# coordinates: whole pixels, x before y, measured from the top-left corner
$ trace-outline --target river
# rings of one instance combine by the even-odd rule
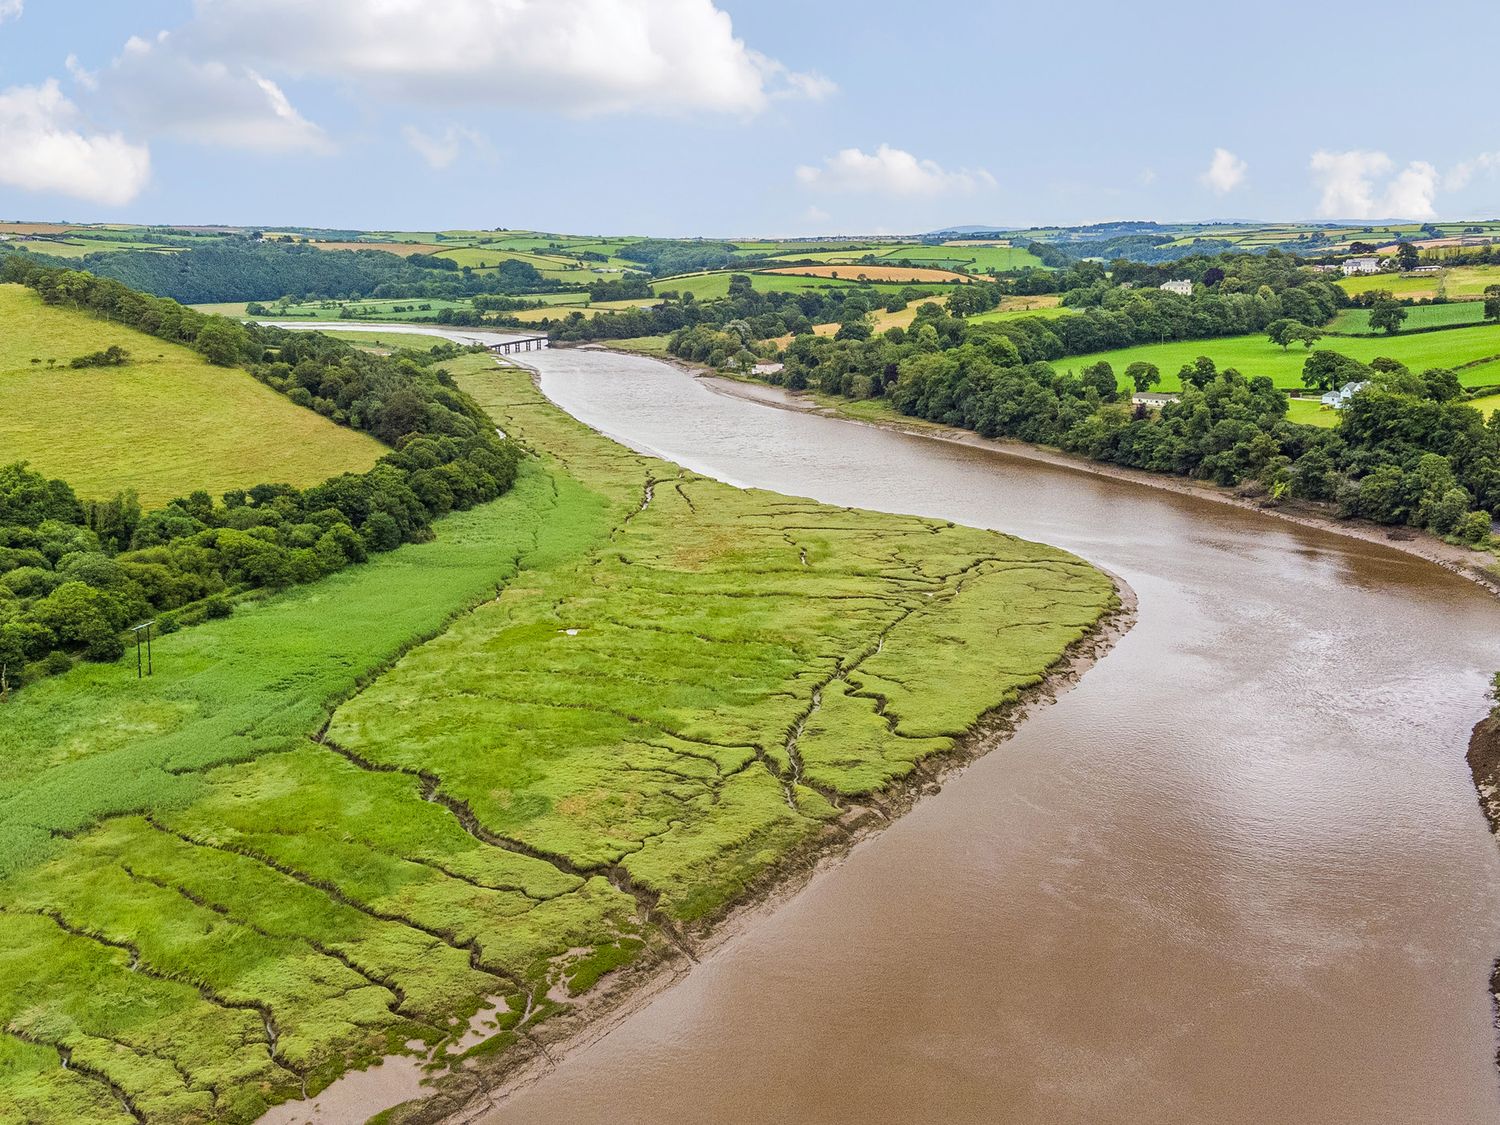
[[[1008,456],[745,402],[651,359],[560,349],[528,356],[549,398],[615,439],[721,479],[840,504],[953,519],[1063,546],[1119,574],[1139,595],[1138,624],[1075,688],[1028,719],[1016,736],[717,950],[685,978],[482,1118],[488,1124],[813,1121],[1193,1122],[1492,1123],[1500,1118],[1487,975],[1500,945],[1500,866],[1463,762],[1469,730],[1486,709],[1486,673],[1500,665],[1500,605],[1472,584],[1408,555],[1224,506]]]

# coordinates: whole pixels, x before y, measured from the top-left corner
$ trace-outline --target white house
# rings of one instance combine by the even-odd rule
[[[1364,274],[1373,274],[1380,271],[1380,259],[1371,255],[1351,258],[1345,260],[1342,267],[1344,277]]]
[[[1322,405],[1334,409],[1342,409],[1353,395],[1357,393],[1369,384],[1364,381],[1347,383],[1339,389],[1324,394],[1321,399]]]
[[[1186,279],[1167,280],[1158,287],[1162,290],[1185,296],[1191,296],[1193,292],[1193,281]]]

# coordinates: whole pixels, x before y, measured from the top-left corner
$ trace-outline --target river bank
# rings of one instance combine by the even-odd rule
[[[1039,684],[1025,691],[1015,703],[988,713],[950,750],[923,760],[910,776],[868,796],[825,834],[788,854],[749,885],[733,905],[719,915],[682,932],[680,945],[657,947],[652,956],[620,970],[566,1015],[549,1020],[501,1056],[478,1053],[454,1070],[430,1080],[430,1092],[380,1113],[378,1125],[471,1125],[504,1105],[511,1097],[542,1079],[573,1055],[593,1045],[683,981],[699,965],[785,907],[817,880],[837,871],[861,845],[873,839],[984,756],[996,751],[1036,712],[1057,702],[1133,625],[1138,601],[1130,587],[1115,577],[1122,604],[1101,620],[1095,632],[1075,643]],[[316,1100],[325,1107],[316,1121],[337,1122],[338,1090],[332,1089]],[[365,1085],[365,1074],[353,1074],[340,1081],[353,1087]],[[379,1083],[379,1072],[370,1072],[370,1080]],[[369,1104],[361,1089],[357,1102]]]
[[[553,409],[517,372],[478,356],[455,375],[507,431],[531,447],[562,496],[585,486],[608,503],[587,541],[566,527],[543,528],[543,539],[564,540],[499,597],[382,677],[333,716],[327,742],[364,769],[416,769],[398,764],[412,754],[490,846],[524,849],[582,880],[600,876],[639,910],[630,941],[642,947],[592,986],[575,989],[553,970],[520,1007],[499,998],[456,1044],[343,1077],[310,1099],[276,1107],[266,1122],[340,1121],[358,1118],[401,1098],[421,1099],[385,1112],[382,1121],[430,1121],[482,1111],[650,1002],[699,962],[788,899],[1016,729],[1021,716],[1065,692],[1130,624],[1135,600],[1128,587],[1062,551],[952,524],[852,511],[712,482],[617,446]],[[623,799],[599,821],[601,845],[638,831],[643,842],[601,862],[586,847],[577,817],[604,801],[587,773],[551,802],[558,811],[513,828],[491,793],[517,782],[489,777],[467,784],[470,755],[447,759],[448,728],[457,721],[509,742],[529,739],[506,697],[483,701],[541,663],[550,672],[538,702],[601,717],[597,754],[551,768],[560,778],[642,753],[648,743],[685,746],[680,762],[630,761]],[[574,702],[560,697],[558,682],[576,675],[557,644],[587,657],[576,673],[587,693]],[[492,639],[533,633],[533,616],[549,646],[530,657]],[[631,819],[637,805],[684,802],[664,827]],[[653,793],[650,771],[668,769],[676,797]],[[618,717],[657,728],[621,741]],[[554,739],[536,745],[552,759],[573,753]],[[731,834],[716,844],[713,832],[748,833],[748,853]],[[692,712],[670,710],[691,686]],[[716,646],[710,666],[695,654],[702,643]],[[423,1089],[426,1070],[452,1067]],[[674,662],[662,680],[652,670],[663,659]],[[417,690],[435,679],[445,686],[435,694]],[[483,657],[483,675],[460,672]],[[593,651],[611,637],[626,648]]]
[[[1430,562],[1479,585],[1500,599],[1500,579],[1494,555],[1450,544],[1426,532],[1406,527],[1390,528],[1364,521],[1340,519],[1325,508],[1309,502],[1266,503],[1265,498],[1205,482],[1095,461],[1059,450],[1008,439],[988,439],[972,432],[905,417],[888,410],[885,417],[874,417],[851,408],[852,404],[818,398],[756,381],[737,379],[710,372],[702,367],[677,361],[674,365],[716,391],[780,409],[812,413],[940,441],[993,450],[1012,456],[1202,499],[1264,514],[1279,520],[1394,549]]]

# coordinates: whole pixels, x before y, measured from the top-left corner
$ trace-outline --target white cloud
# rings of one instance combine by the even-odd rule
[[[65,60],[65,67],[70,75],[80,88],[91,92],[97,89],[98,83],[97,76],[85,68],[75,54],[69,53]]]
[[[56,192],[99,204],[121,205],[135,198],[149,180],[150,160],[148,148],[127,142],[119,133],[86,133],[77,109],[61,92],[55,79],[38,86],[19,86],[0,91],[0,151],[6,154],[0,165],[0,182],[31,191]]]
[[[1435,216],[1434,198],[1437,190],[1439,173],[1433,165],[1425,161],[1413,161],[1392,180],[1386,194],[1385,208],[1388,214],[1407,218],[1426,219]]]
[[[731,18],[710,0],[443,0],[318,0],[199,0],[194,18],[170,36],[185,57],[241,62],[266,72],[349,82],[363,95],[446,106],[517,106],[582,115],[634,112],[686,115],[698,112],[755,113],[777,96],[823,97],[833,85],[820,75],[797,73],[755,51],[734,35]]]
[[[1248,171],[1248,164],[1233,153],[1223,148],[1216,148],[1208,168],[1200,177],[1201,181],[1219,195],[1228,194],[1243,183]]]
[[[452,124],[438,134],[427,133],[411,125],[405,125],[401,131],[403,138],[433,169],[442,170],[452,165],[466,146],[486,155],[492,154],[489,144],[483,136],[473,130]]]
[[[1320,150],[1312,155],[1310,166],[1321,193],[1319,213],[1330,218],[1361,219],[1394,217],[1424,219],[1433,216],[1438,177],[1436,169],[1426,161],[1413,161],[1392,177],[1396,165],[1385,152],[1356,150],[1337,152]]]
[[[9,19],[17,19],[21,16],[23,9],[23,0],[0,0],[0,24]]]
[[[814,205],[810,205],[805,211],[803,215],[804,221],[811,224],[822,224],[827,222],[831,217],[828,212]]]
[[[278,84],[244,63],[197,59],[187,52],[174,36],[162,32],[152,42],[133,36],[107,71],[94,77],[106,100],[137,129],[195,142],[265,152],[304,150],[321,151],[331,147],[325,132],[298,112]]]
[[[1481,154],[1469,160],[1462,162],[1451,169],[1445,178],[1444,186],[1451,190],[1462,190],[1479,174],[1500,170],[1500,151]]]
[[[947,171],[934,161],[921,159],[906,151],[882,143],[872,155],[857,148],[845,149],[826,159],[821,167],[803,165],[796,168],[796,178],[806,187],[837,193],[870,193],[906,197],[966,194],[997,186],[994,177],[985,170]]]

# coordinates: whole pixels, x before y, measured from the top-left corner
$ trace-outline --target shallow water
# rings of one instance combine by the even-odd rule
[[[1074,689],[1031,717],[1017,735],[708,958],[686,978],[485,1117],[487,1123],[846,1121],[1477,1123],[1500,1120],[1487,976],[1500,944],[1500,860],[1479,812],[1463,758],[1469,730],[1484,712],[1487,674],[1500,666],[1500,605],[1465,581],[1409,556],[1217,504],[976,450],[728,398],[653,360],[563,349],[529,355],[550,398],[614,438],[724,480],[844,504],[953,519],[1063,546],[1121,575],[1139,595],[1138,624]]]

